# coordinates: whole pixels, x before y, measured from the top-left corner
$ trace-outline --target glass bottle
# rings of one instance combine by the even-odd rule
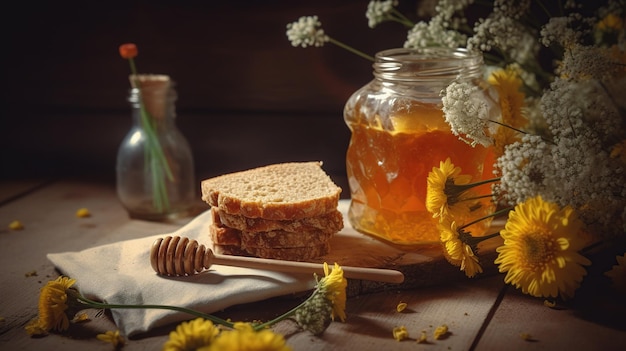
[[[172,83],[167,75],[131,75],[132,88],[128,100],[131,104],[132,116],[132,127],[120,145],[117,156],[116,175],[117,194],[121,202],[128,212],[131,218],[156,221],[163,221],[184,217],[190,214],[196,197],[196,189],[193,158],[189,144],[175,124],[176,111],[175,102],[177,95]]]
[[[467,79],[477,83],[483,78],[483,66],[482,55],[471,53],[463,49],[432,48],[419,50],[413,49],[391,49],[377,53],[374,65],[374,79],[354,93],[347,101],[344,111],[344,119],[351,131],[351,138],[346,157],[347,173],[351,195],[351,201],[348,217],[353,227],[362,232],[399,244],[425,244],[437,242],[439,238],[436,219],[425,209],[427,176],[433,167],[437,167],[449,157],[454,165],[462,168],[462,174],[471,174],[473,182],[491,176],[493,162],[491,150],[480,145],[473,147],[453,135],[443,116],[441,92],[455,79]],[[469,227],[473,235],[484,235],[490,220]],[[490,199],[479,200],[486,213],[493,210]],[[478,189],[482,195],[492,193],[487,184]]]

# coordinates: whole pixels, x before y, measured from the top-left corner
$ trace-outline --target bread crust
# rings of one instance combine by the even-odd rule
[[[226,213],[251,218],[260,218],[272,220],[295,220],[304,218],[320,216],[337,209],[341,190],[321,168],[322,162],[294,162],[276,164],[228,174],[201,181],[202,200]]]

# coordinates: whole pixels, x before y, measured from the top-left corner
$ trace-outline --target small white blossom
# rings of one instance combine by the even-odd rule
[[[398,0],[389,0],[381,1],[373,0],[369,2],[366,13],[366,17],[368,20],[368,26],[371,28],[375,28],[379,24],[389,19],[390,17],[390,13],[394,7],[398,5]]]
[[[298,21],[288,24],[286,34],[292,45],[292,46],[296,47],[300,46],[304,48],[311,46],[321,47],[327,42],[329,41],[329,37],[326,35],[321,27],[321,22],[319,21],[317,16],[301,16]]]
[[[488,146],[493,144],[492,138],[487,135],[490,121],[497,110],[496,104],[485,97],[487,96],[481,87],[466,81],[452,83],[446,88],[444,96],[442,98],[443,106],[443,110],[446,122],[450,125],[452,132],[462,140],[474,146],[479,143],[484,146]]]
[[[548,23],[543,26],[540,32],[541,38],[541,43],[546,46],[550,46],[554,43],[558,44],[562,47],[568,47],[580,41],[581,35],[583,34],[571,28],[570,26],[574,20],[574,18],[569,16],[563,17],[554,17],[549,19]]]

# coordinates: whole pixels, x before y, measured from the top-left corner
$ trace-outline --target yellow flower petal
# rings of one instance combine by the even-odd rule
[[[437,340],[441,339],[447,336],[449,332],[448,326],[445,324],[443,324],[439,326],[434,330],[434,338]]]
[[[14,230],[23,230],[24,228],[24,226],[21,221],[17,220],[13,220],[8,226],[9,229]]]
[[[401,312],[405,310],[407,306],[407,303],[401,302],[400,301],[396,307],[397,312]]]
[[[178,351],[195,350],[204,346],[209,346],[219,333],[219,329],[210,321],[202,318],[196,318],[196,319],[179,324],[174,331],[170,332],[169,337],[163,347],[163,351]]]
[[[292,349],[287,345],[283,336],[275,333],[270,329],[264,329],[256,332],[249,323],[237,322],[232,330],[227,330],[220,333],[211,344],[209,347],[203,347],[198,350],[224,350],[277,351],[287,351]]]
[[[115,347],[119,346],[124,345],[125,341],[123,337],[120,334],[119,330],[115,330],[117,331],[107,331],[106,333],[96,335],[97,339],[105,342],[110,343]]]
[[[81,208],[76,211],[76,217],[81,218],[86,218],[91,216],[90,211],[86,208]]]
[[[408,332],[405,326],[397,326],[399,327],[394,327],[392,331],[392,334],[395,340],[400,341],[407,339],[409,336]]]

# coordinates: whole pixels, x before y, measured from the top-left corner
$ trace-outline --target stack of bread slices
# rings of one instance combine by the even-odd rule
[[[202,199],[210,205],[213,220],[209,229],[214,252],[222,254],[240,255],[297,261],[307,261],[327,254],[330,250],[330,238],[343,228],[343,217],[337,208],[341,190],[321,168],[321,162],[293,162],[276,164],[224,175],[202,181]]]

